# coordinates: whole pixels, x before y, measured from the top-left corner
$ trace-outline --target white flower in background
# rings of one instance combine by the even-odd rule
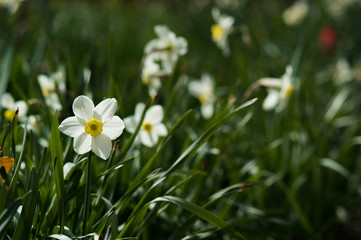
[[[293,89],[292,80],[293,69],[291,66],[287,66],[285,74],[280,78],[263,78],[259,80],[261,85],[267,87],[268,94],[263,103],[263,110],[271,110],[275,109],[277,111],[281,111],[285,106],[292,94]]]
[[[150,41],[145,47],[145,54],[157,54],[161,61],[162,66],[164,70],[170,73],[172,72],[175,65],[179,57],[185,55],[188,50],[188,44],[186,40],[182,37],[178,37],[171,31],[170,31],[168,27],[164,25],[156,25],[154,30],[158,38]]]
[[[335,18],[338,18],[342,16],[350,6],[358,2],[359,4],[359,0],[325,0],[324,5],[326,9],[331,16]]]
[[[211,26],[212,39],[216,44],[222,51],[225,56],[229,56],[230,52],[228,41],[228,37],[233,31],[234,18],[230,16],[224,15],[221,14],[219,9],[217,8],[213,8],[212,11],[212,16],[216,23]]]
[[[39,115],[30,115],[27,119],[27,130],[31,130],[35,132],[37,134],[39,134],[41,130],[41,127],[42,123],[41,119]]]
[[[38,76],[38,81],[42,91],[43,97],[44,95],[46,105],[54,109],[54,110],[58,110],[60,111],[62,110],[62,106],[59,99],[56,89],[58,88],[58,89],[60,93],[64,93],[66,88],[65,83],[65,73],[63,68],[60,69],[60,70],[48,76],[42,74]]]
[[[121,135],[124,129],[124,122],[117,116],[113,116],[117,108],[117,101],[113,98],[108,98],[102,101],[98,105],[94,106],[93,100],[85,96],[79,96],[74,100],[72,108],[75,116],[66,118],[59,126],[60,131],[69,136],[74,138],[74,150],[79,154],[83,154],[88,152],[91,150],[98,156],[103,159],[107,159],[110,155],[112,147],[112,143],[111,140],[114,140]]]
[[[157,95],[159,88],[160,90],[161,84],[161,80],[159,76],[160,71],[161,73],[159,64],[155,62],[156,60],[153,54],[150,54],[144,61],[143,65],[142,74],[142,82],[144,85],[148,85],[149,93],[150,96],[154,96]]]
[[[338,60],[335,66],[334,73],[334,79],[336,84],[341,85],[346,83],[350,81],[354,78],[355,75],[353,69],[352,70],[347,60],[343,58],[342,58]]]
[[[15,115],[15,113],[17,109],[19,110],[18,115],[18,120],[21,121],[25,121],[26,115],[28,111],[28,107],[25,101],[21,100],[15,102],[15,101],[11,94],[9,93],[5,93],[1,95],[0,102],[1,106],[5,109],[6,109],[4,113],[5,118],[9,120],[10,121],[12,121]]]
[[[204,73],[199,81],[190,81],[188,85],[188,89],[191,95],[199,99],[199,100],[201,104],[201,112],[202,116],[206,119],[208,119],[212,117],[214,111],[214,107],[213,107],[215,99],[214,88],[214,81],[211,75]]]
[[[163,109],[161,105],[155,105],[150,107],[146,113],[140,129],[136,139],[137,142],[141,141],[140,142],[147,147],[151,147],[158,143],[159,137],[167,135],[167,130],[165,126],[162,122],[164,114]],[[125,118],[124,121],[126,126],[126,130],[131,133],[135,131],[137,126],[141,120],[142,114],[146,106],[144,103],[137,103],[135,110],[135,115]]]
[[[284,11],[282,16],[285,24],[291,26],[295,26],[300,24],[307,14],[309,10],[309,7],[308,3],[304,0],[298,0],[291,6]]]
[[[17,10],[22,2],[24,1],[22,0],[0,0],[0,6],[6,7],[12,15],[13,14],[17,11]]]

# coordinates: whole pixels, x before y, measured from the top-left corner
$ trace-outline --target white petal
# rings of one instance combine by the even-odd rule
[[[74,148],[75,152],[79,154],[83,154],[89,152],[92,148],[91,149],[92,143],[92,137],[91,135],[86,133],[87,132],[83,132],[83,133],[79,135],[80,136],[74,138]]]
[[[76,137],[80,135],[81,133],[85,132],[85,126],[81,123],[77,117],[73,116],[74,117],[69,117],[62,121],[60,125],[59,126],[59,130],[63,133],[71,137]]]
[[[42,89],[47,89],[45,90],[51,89],[51,90],[55,89],[55,83],[49,79],[46,75],[41,74],[41,75],[38,76],[38,80],[39,84]]]
[[[278,103],[279,97],[279,92],[276,90],[269,90],[269,92],[263,103],[263,109],[266,110],[271,110],[275,108]]]
[[[103,123],[109,120],[113,117],[115,112],[117,108],[117,100],[114,98],[108,98],[102,101],[98,104],[97,105],[94,110],[94,115],[97,119],[101,120]],[[100,119],[99,118],[100,116]]]
[[[73,103],[73,109],[74,115],[87,121],[93,118],[93,114],[94,104],[92,100],[89,97],[81,95],[76,98]]]
[[[97,136],[92,138],[92,143],[91,148],[94,153],[99,157],[105,160],[108,158],[109,158],[112,148],[112,143],[109,137],[102,133],[101,134]]]
[[[150,107],[147,112],[145,116],[144,122],[149,122],[153,124],[155,124],[160,123],[163,119],[164,114],[163,109],[161,105],[155,105],[151,107]]]
[[[20,101],[15,102],[15,109],[14,109],[15,111],[18,107],[19,112],[18,115],[20,119],[24,119],[25,118],[28,111],[28,107],[25,101],[20,100]]]
[[[212,117],[214,109],[213,104],[202,104],[201,107],[201,112],[202,116],[206,119],[210,119]]]
[[[128,117],[124,119],[125,127],[125,128],[128,132],[133,133],[135,130],[137,126],[138,122],[136,121],[134,116],[129,116],[131,117]]]
[[[146,106],[144,103],[139,103],[136,105],[135,112],[135,119],[136,121],[140,121],[142,114]]]
[[[120,136],[123,132],[125,126],[123,121],[122,121],[120,117],[116,116],[113,117],[113,118],[108,121],[104,123],[103,128],[102,134],[104,134],[108,136],[111,140],[113,140]]]
[[[16,109],[14,109],[15,107],[15,103],[14,99],[10,93],[3,93],[1,96],[0,102],[2,107],[7,109],[14,110]]]
[[[139,133],[141,143],[146,146],[149,147],[153,147],[155,144],[155,142],[153,141],[151,136],[149,132],[141,130]]]
[[[158,124],[154,125],[153,126],[152,133],[153,131],[156,135],[161,136],[166,136],[168,132],[167,133],[167,129],[163,123]]]

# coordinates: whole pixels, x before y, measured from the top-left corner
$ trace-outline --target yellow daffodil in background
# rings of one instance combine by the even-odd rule
[[[13,167],[14,163],[14,159],[10,157],[4,156],[2,157],[0,157],[0,168],[4,167],[7,174],[8,172],[9,174],[9,172]],[[4,180],[1,175],[0,173],[0,186],[2,185]]]
[[[309,10],[309,7],[307,2],[303,0],[298,0],[291,6],[284,11],[282,16],[285,24],[291,26],[295,26],[300,24],[307,14]]]
[[[224,15],[221,14],[219,9],[217,8],[213,8],[212,11],[212,15],[215,22],[216,23],[211,26],[212,39],[216,44],[222,51],[225,56],[229,56],[230,52],[228,40],[228,37],[233,31],[234,18],[230,16]]]
[[[204,118],[207,119],[211,118],[213,114],[214,110],[214,103],[215,99],[214,88],[214,81],[211,75],[206,73],[202,74],[202,75],[200,80],[190,81],[188,85],[188,89],[190,94],[195,97],[198,98],[201,104],[201,113]]]
[[[74,100],[72,108],[75,116],[66,118],[59,126],[60,131],[69,136],[74,138],[74,150],[79,154],[83,154],[92,150],[96,155],[105,160],[110,156],[112,145],[111,140],[114,140],[121,135],[124,129],[124,123],[120,117],[114,115],[117,108],[117,101],[113,98],[108,98],[102,101],[97,105],[95,107],[92,100],[86,96],[81,95]]]
[[[167,135],[167,130],[165,126],[162,122],[164,114],[162,105],[155,105],[150,107],[146,113],[140,129],[138,135],[136,139],[137,142],[140,142],[147,147],[151,147],[158,143],[159,137]],[[134,132],[141,119],[142,114],[145,108],[146,107],[144,103],[137,103],[135,110],[135,115],[125,118],[124,121],[126,126],[126,130],[131,133]]]
[[[19,121],[24,121],[26,117],[26,115],[28,111],[28,107],[25,101],[21,100],[17,101],[14,100],[13,96],[9,93],[5,93],[0,96],[0,101],[1,107],[5,109],[4,113],[4,117],[10,121],[12,121],[15,115],[16,110],[18,109],[19,111],[17,116]]]
[[[285,106],[287,102],[290,98],[292,94],[294,86],[293,87],[292,80],[293,69],[291,66],[287,66],[285,74],[280,78],[263,78],[259,80],[260,84],[265,87],[267,87],[268,94],[263,103],[263,110],[271,110],[275,109],[277,111],[282,111]]]

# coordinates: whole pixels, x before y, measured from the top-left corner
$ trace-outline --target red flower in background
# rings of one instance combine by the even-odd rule
[[[338,40],[338,35],[336,31],[333,28],[329,27],[325,27],[323,28],[322,28],[319,34],[319,41],[321,49],[325,54],[331,54],[335,51]]]

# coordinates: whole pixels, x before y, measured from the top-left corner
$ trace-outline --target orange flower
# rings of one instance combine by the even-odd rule
[[[5,157],[0,157],[0,168],[3,167],[5,168],[6,173],[8,173],[13,167],[14,163],[14,159],[10,157],[4,156]],[[3,179],[0,173],[0,185],[2,185],[3,181]]]

